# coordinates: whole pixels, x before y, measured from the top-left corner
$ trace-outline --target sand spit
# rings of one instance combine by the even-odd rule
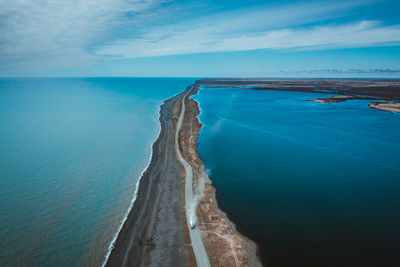
[[[141,178],[136,201],[117,238],[106,265],[111,266],[197,266],[190,240],[185,213],[184,189],[185,185],[185,170],[178,161],[175,146],[176,126],[181,109],[182,97],[186,97],[185,104],[186,110],[178,139],[180,150],[183,156],[193,169],[193,191],[197,198],[197,222],[210,262],[212,266],[262,266],[256,254],[257,248],[255,243],[240,234],[235,226],[219,208],[215,195],[216,191],[204,170],[204,164],[197,151],[197,141],[201,127],[197,117],[200,112],[197,102],[189,97],[198,93],[200,86],[209,87],[236,87],[249,90],[271,90],[334,94],[338,96],[314,99],[313,101],[321,103],[331,103],[356,99],[382,100],[370,103],[371,108],[392,112],[400,112],[400,80],[296,79],[209,79],[198,81],[182,93],[165,101],[160,110],[161,132],[153,147],[152,158],[148,168]]]
[[[398,101],[374,101],[376,102],[372,102],[367,106],[374,109],[396,113],[400,112],[400,102]],[[332,96],[334,97],[320,98],[312,99],[311,101],[318,103],[332,103],[343,102],[343,101],[360,99],[369,100],[376,100],[376,98],[367,97],[347,96]]]
[[[193,254],[187,232],[182,189],[182,171],[176,158],[174,136],[175,138],[174,124],[175,118],[172,113],[172,105],[180,96],[176,96],[166,101],[161,107],[160,114],[161,131],[158,138],[154,144],[152,158],[149,166],[141,179],[136,201],[133,208],[119,234],[106,265],[111,266],[195,266]]]
[[[197,209],[198,226],[201,231],[204,244],[212,266],[262,266],[256,254],[257,247],[255,243],[238,233],[235,226],[218,207],[215,194],[215,189],[212,185],[210,180],[204,170],[204,163],[200,158],[197,149],[199,132],[202,126],[199,122],[197,117],[200,112],[197,102],[189,97],[198,93],[199,85],[195,84],[191,89],[186,100],[186,111],[179,138],[180,147],[185,158],[193,168],[194,186],[194,191],[199,197]],[[179,109],[178,101],[175,101],[174,111]]]
[[[317,98],[312,100],[313,102],[320,103],[333,103],[345,101],[351,99],[353,99],[346,96],[334,96],[336,97],[324,98]]]
[[[365,97],[347,96],[341,95],[339,96],[335,96],[323,98],[320,98],[312,99],[313,102],[322,103],[334,103],[341,102],[349,100],[362,99],[374,99],[376,98]]]
[[[254,243],[238,233],[234,225],[218,207],[215,196],[215,189],[204,171],[204,165],[197,153],[197,140],[201,126],[197,118],[199,109],[196,101],[188,98],[189,96],[197,93],[198,85],[194,85],[180,94],[165,101],[160,110],[160,117],[161,129],[159,137],[153,145],[152,158],[148,168],[144,173],[141,179],[136,201],[118,236],[105,266],[197,266],[190,240],[185,213],[184,189],[185,185],[185,173],[182,165],[178,162],[175,147],[175,136],[176,126],[181,109],[182,97],[186,96],[185,104],[186,110],[179,136],[179,144],[183,156],[193,168],[193,191],[198,199],[197,214],[198,219],[197,226],[200,230],[203,241],[212,266],[261,266],[256,253],[257,248]]]
[[[377,109],[394,113],[400,113],[400,102],[392,101],[376,101],[378,102],[373,102],[369,104],[369,107],[376,109]]]

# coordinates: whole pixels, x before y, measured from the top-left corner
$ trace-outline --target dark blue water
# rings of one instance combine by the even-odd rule
[[[224,89],[201,89],[195,99],[199,101],[201,110],[200,119],[203,124],[199,140],[199,152],[217,190],[217,197],[221,207],[235,223],[240,231],[258,243],[263,262],[268,266],[400,266],[400,116],[386,112],[370,109],[367,102],[359,100],[326,104],[299,101],[328,95],[293,92],[259,91],[222,88]]]
[[[99,266],[103,261],[114,235],[131,204],[138,180],[150,157],[152,144],[158,136],[160,126],[158,119],[159,106],[163,100],[181,92],[194,81],[190,79],[148,79],[100,78],[98,79],[0,79],[0,266]]]

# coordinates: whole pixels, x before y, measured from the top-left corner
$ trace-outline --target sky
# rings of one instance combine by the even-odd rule
[[[296,1],[222,0],[184,1],[160,0],[0,0],[0,77],[63,77],[112,76],[153,77],[385,77],[396,78],[400,76],[400,0]]]

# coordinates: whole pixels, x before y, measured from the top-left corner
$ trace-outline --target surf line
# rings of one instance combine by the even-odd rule
[[[105,267],[111,254],[112,250],[113,250],[118,237],[127,219],[131,212],[136,201],[139,189],[140,183],[145,172],[146,172],[150,165],[153,157],[153,147],[155,143],[159,138],[161,133],[161,127],[160,127],[156,140],[151,146],[151,150],[150,155],[148,159],[147,165],[141,172],[139,176],[139,178],[135,185],[135,190],[132,197],[130,205],[127,210],[115,234],[114,235],[112,240],[108,248],[102,264],[101,267]],[[161,110],[160,108],[159,115],[160,117],[161,115]]]

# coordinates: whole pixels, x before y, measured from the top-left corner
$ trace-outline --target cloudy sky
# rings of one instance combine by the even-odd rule
[[[343,1],[287,1],[229,0],[180,1],[166,0],[0,0],[0,76],[179,76],[202,77],[231,76],[274,77],[283,76],[316,77],[400,77],[400,2],[375,0]]]

